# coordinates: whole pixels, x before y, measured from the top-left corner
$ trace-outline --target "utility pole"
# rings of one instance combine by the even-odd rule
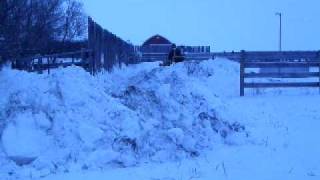
[[[282,13],[281,12],[277,12],[276,15],[277,16],[279,16],[280,23],[279,32],[279,50],[281,53],[282,49]]]

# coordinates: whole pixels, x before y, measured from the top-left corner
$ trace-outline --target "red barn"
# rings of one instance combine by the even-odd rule
[[[173,42],[162,36],[157,34],[149,38],[140,46],[135,46],[135,52],[141,56],[139,60],[143,62],[154,61],[161,61],[167,58],[167,55],[170,51],[172,47]],[[178,46],[182,51],[184,53],[204,53],[202,54],[210,53],[210,46]]]
[[[154,35],[145,41],[140,48],[140,51],[143,53],[167,53],[170,51],[172,44],[173,43],[166,38],[160,35]]]
[[[156,46],[163,45],[170,45],[172,44],[169,40],[164,37],[160,35],[155,35],[151,37],[144,42],[142,46],[147,46],[158,45]]]

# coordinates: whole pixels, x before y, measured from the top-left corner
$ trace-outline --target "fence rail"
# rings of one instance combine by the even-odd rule
[[[171,51],[172,45],[170,44],[159,45],[157,44],[151,44],[153,45],[136,46],[134,47],[136,52],[147,53],[169,53],[170,49]],[[190,53],[210,53],[210,46],[178,46],[183,52]]]
[[[142,53],[139,58],[139,62],[149,62],[162,61],[167,60],[168,56],[168,53]],[[210,53],[186,53],[184,54],[185,60],[193,60],[200,61],[204,60],[213,59],[213,55]]]
[[[244,58],[248,61],[258,61],[258,62],[262,61],[269,62],[290,61],[317,61],[320,53],[320,51],[268,51],[244,51],[242,52],[215,52],[211,54],[215,57],[221,57],[233,60],[239,62],[243,58]]]
[[[279,88],[283,88],[300,87],[319,87],[320,85],[320,83],[318,82],[287,82],[285,83],[244,83],[244,86],[247,88]]]
[[[250,68],[271,68],[284,67],[282,68],[289,67],[314,67],[319,65],[319,63],[317,62],[296,62],[289,61],[285,62],[241,62],[243,63],[245,67]]]
[[[303,51],[295,52],[247,52],[243,51],[240,53],[234,54],[233,57],[238,56],[240,64],[240,96],[244,96],[244,92],[245,88],[282,88],[305,87],[318,87],[320,91],[320,53],[317,51],[301,52]],[[287,78],[291,79],[296,78],[302,79],[307,78],[317,78],[317,80],[312,82],[267,82],[269,83],[261,82],[245,82],[245,79],[251,79],[256,77],[257,79],[264,78]],[[259,72],[253,72],[249,73],[245,70],[250,68],[258,69]],[[313,68],[313,72],[310,72],[311,68]],[[315,68],[318,71],[314,72]]]
[[[314,77],[318,77],[319,75],[319,73],[317,72],[304,72],[300,73],[244,73],[244,77],[247,78],[303,78]]]
[[[65,67],[72,66],[72,65],[84,67],[86,69],[88,69],[89,65],[89,60],[92,55],[92,50],[83,49],[80,51],[68,52],[64,53],[45,55],[41,55],[23,58],[14,60],[12,63],[12,67],[15,69],[21,70],[25,70],[29,72],[36,72],[43,73],[43,71],[48,71],[48,73],[50,73],[50,69],[61,67]]]

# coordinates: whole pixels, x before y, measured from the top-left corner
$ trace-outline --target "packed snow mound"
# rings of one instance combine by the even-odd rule
[[[0,160],[1,172],[12,175],[21,176],[20,165],[25,165],[35,171],[37,177],[56,172],[64,172],[76,169],[95,169],[110,166],[123,167],[137,165],[138,163],[154,161],[159,162],[197,156],[212,148],[219,143],[233,144],[242,143],[239,139],[246,139],[248,135],[244,126],[230,119],[222,118],[221,113],[225,108],[222,96],[238,96],[238,88],[229,88],[238,83],[238,64],[226,60],[180,63],[170,67],[159,67],[157,63],[145,63],[114,70],[112,73],[102,73],[94,77],[80,68],[76,67],[54,70],[50,75],[29,73],[6,69],[0,72],[0,93],[2,97],[0,101],[0,127],[1,141]],[[229,77],[230,81],[221,81],[221,76]]]

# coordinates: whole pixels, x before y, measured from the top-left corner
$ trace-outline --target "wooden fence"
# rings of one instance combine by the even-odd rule
[[[80,66],[87,70],[89,70],[90,59],[91,59],[92,54],[91,50],[83,49],[79,51],[63,53],[47,55],[41,55],[17,59],[12,61],[12,67],[13,69],[24,70],[30,72],[35,72],[42,73],[46,70],[49,74],[50,73],[50,69],[52,69],[60,67],[66,67],[74,65],[76,66]]]
[[[50,69],[58,67],[65,67],[73,65],[85,67],[84,68],[92,74],[95,74],[103,69],[110,71],[114,66],[119,66],[123,63],[128,64],[136,63],[137,59],[134,50],[134,46],[126,42],[120,38],[108,31],[104,29],[96,23],[89,17],[88,20],[88,40],[87,42],[88,46],[84,49],[80,51],[46,55],[40,55],[20,58],[13,61],[12,66],[14,69],[25,70],[31,72],[38,72],[42,73],[44,70],[48,70],[50,73]]]
[[[165,45],[157,44],[152,44],[154,45],[137,46],[133,47],[135,48],[135,52],[140,53],[169,53],[170,49],[171,51],[172,45],[170,44],[163,44]],[[206,54],[210,53],[210,46],[177,46],[185,53],[196,53],[200,54],[202,53]]]
[[[89,17],[88,20],[88,49],[92,50],[93,55],[89,65],[89,69],[92,74],[94,74],[102,69],[105,69],[109,71],[115,66],[120,66],[122,63],[127,64],[131,64],[136,62],[134,50],[134,46],[126,42],[120,38],[108,31],[104,29],[96,23]]]
[[[168,56],[168,53],[140,53],[142,54],[138,55],[138,62],[151,62],[162,61],[167,60]],[[193,60],[200,61],[204,60],[213,59],[213,55],[210,53],[186,53],[184,54],[185,60]]]
[[[305,52],[299,51],[293,52],[248,52],[242,51],[240,54],[240,96],[244,96],[244,92],[245,88],[271,88],[304,87],[316,87],[320,88],[320,55],[319,51],[313,51]],[[276,83],[270,82],[266,83],[256,82],[245,82],[245,79],[251,79],[254,78],[258,79],[265,78],[297,78],[301,79],[306,78],[317,78],[317,80],[312,82],[284,82]],[[260,71],[263,69],[272,69],[270,68],[283,69],[285,70],[281,71],[267,71],[269,70]],[[258,72],[250,73],[245,71],[250,68],[258,69]],[[316,71],[310,71],[311,68],[316,69]]]
[[[215,57],[220,57],[229,59],[237,62],[241,62],[240,61],[243,55],[243,52],[245,52],[245,55],[247,55],[247,61],[249,57],[251,61],[265,61],[269,62],[276,61],[274,62],[281,61],[309,61],[317,58],[319,51],[268,51],[246,51],[236,52],[232,51],[233,52],[214,52],[211,54]]]

